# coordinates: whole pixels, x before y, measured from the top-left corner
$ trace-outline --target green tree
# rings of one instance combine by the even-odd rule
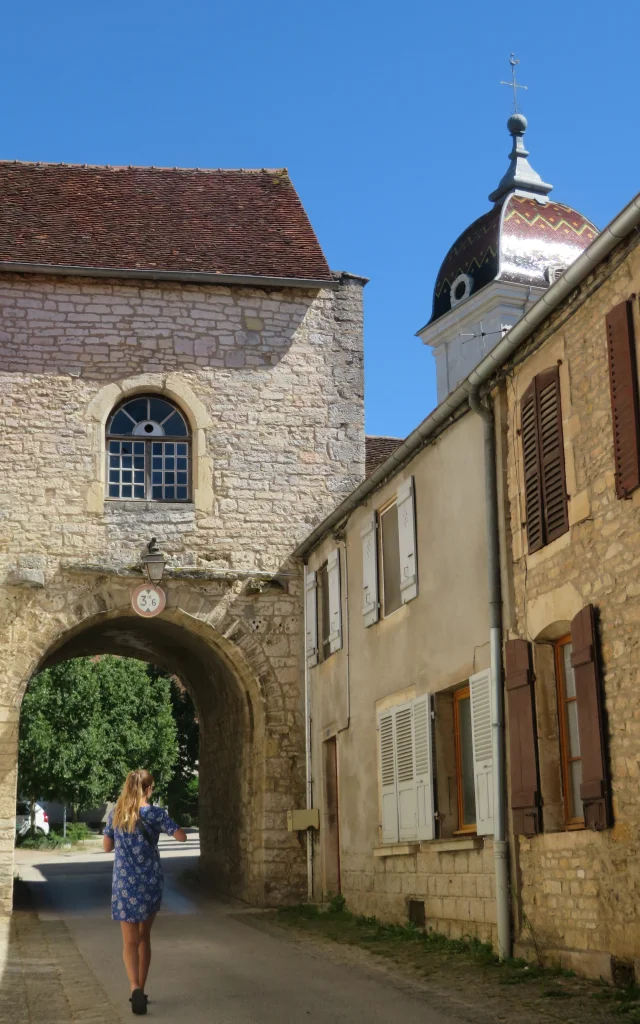
[[[134,659],[105,656],[98,658],[78,658],[43,671],[31,681],[23,702],[20,724],[19,790],[33,802],[39,798],[58,801],[72,807],[76,818],[78,810],[90,808],[115,797],[129,769],[146,766],[155,777],[159,796],[165,794],[178,756],[177,728],[172,712],[170,679]]]
[[[102,735],[102,760],[109,783],[109,793],[117,794],[128,771],[135,767],[146,767],[154,775],[157,797],[165,797],[179,755],[178,730],[172,711],[170,678],[138,660],[104,656],[95,663],[101,698],[100,718]]]
[[[198,789],[199,727],[197,714],[192,700],[182,683],[177,678],[171,677],[171,700],[173,717],[177,725],[179,750],[173,778],[168,786],[167,795],[169,812],[172,817],[185,824],[196,823],[198,818]],[[154,668],[153,672],[160,673],[160,669]]]

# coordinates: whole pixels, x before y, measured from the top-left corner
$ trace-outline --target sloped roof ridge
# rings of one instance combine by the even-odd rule
[[[61,161],[32,161],[0,158],[0,165],[6,165],[30,167],[58,167],[103,170],[144,170],[197,172],[202,173],[237,173],[258,174],[262,173],[288,175],[288,167],[271,168],[263,167],[246,168],[183,166],[136,164],[123,165],[119,164],[103,164],[81,163]]]

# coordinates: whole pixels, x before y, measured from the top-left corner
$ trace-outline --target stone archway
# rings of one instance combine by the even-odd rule
[[[201,865],[205,878],[222,891],[261,906],[299,899],[304,887],[304,859],[297,839],[286,831],[286,810],[300,799],[303,782],[302,722],[296,713],[287,726],[281,709],[287,701],[273,655],[274,635],[260,630],[268,618],[269,606],[284,599],[282,594],[244,595],[240,583],[169,583],[167,607],[162,615],[148,620],[135,615],[130,604],[131,587],[124,580],[102,578],[92,586],[72,586],[64,603],[42,591],[33,593],[12,624],[13,655],[5,663],[5,693],[11,698],[0,709],[0,899],[9,910],[12,875],[19,707],[30,678],[36,671],[75,656],[108,653],[138,658],[180,675],[198,707],[201,729]]]

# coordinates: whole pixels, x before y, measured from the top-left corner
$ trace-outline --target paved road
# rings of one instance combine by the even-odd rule
[[[388,1024],[399,1019],[408,1024],[459,1024],[459,1020],[430,1007],[427,995],[395,982],[376,969],[352,963],[343,964],[333,952],[330,959],[316,946],[305,947],[261,927],[258,918],[239,904],[199,898],[179,882],[185,870],[197,866],[198,846],[195,834],[184,848],[167,839],[161,846],[166,878],[165,900],[153,932],[153,958],[148,987],[151,998],[148,1020],[179,1022],[188,1016],[189,1024],[350,1024],[363,1019],[369,1024]],[[38,1024],[63,1024],[72,1021],[132,1020],[121,957],[120,930],[109,918],[111,858],[96,848],[79,853],[47,854],[20,851],[17,869],[31,892],[30,926],[21,925],[21,955],[28,962],[25,971],[42,971],[42,987],[31,992],[28,1009],[13,1019]],[[62,984],[58,1009],[53,1010],[50,961],[61,956]],[[37,943],[36,928],[45,930],[48,953],[29,957],[30,942]],[[15,954],[9,962],[17,970]]]

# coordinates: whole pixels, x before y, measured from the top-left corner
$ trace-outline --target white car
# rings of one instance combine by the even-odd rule
[[[16,829],[17,835],[22,836],[26,834],[30,828],[31,820],[30,806],[27,802],[19,801],[16,807]],[[47,835],[50,830],[48,815],[42,806],[36,803],[35,808],[35,827],[36,833]]]

